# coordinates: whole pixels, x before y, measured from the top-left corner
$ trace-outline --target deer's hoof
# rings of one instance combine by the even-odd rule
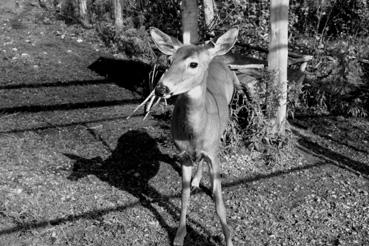
[[[200,191],[200,187],[198,186],[191,186],[191,193],[195,193],[199,191]]]
[[[191,188],[196,189],[198,189],[200,185],[200,179],[198,179],[195,177],[194,179],[193,177],[191,184]]]
[[[184,239],[187,233],[186,228],[187,227],[179,227],[176,233],[176,234],[173,244],[175,246],[183,246],[184,242]]]
[[[232,240],[233,234],[232,230],[227,226],[225,226],[224,231],[223,229],[226,241],[226,246],[233,246]]]

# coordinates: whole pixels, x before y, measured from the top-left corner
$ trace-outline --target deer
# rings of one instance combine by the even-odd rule
[[[173,96],[177,97],[172,115],[171,132],[174,143],[179,152],[178,156],[181,163],[182,181],[182,186],[180,220],[173,243],[176,246],[182,246],[186,235],[186,219],[190,198],[191,188],[198,188],[202,177],[203,163],[207,163],[209,169],[212,195],[215,203],[216,212],[220,222],[227,246],[233,246],[232,239],[232,232],[227,223],[226,210],[222,196],[220,163],[218,155],[222,135],[227,125],[229,118],[229,105],[232,99],[235,86],[239,80],[223,61],[222,56],[229,52],[236,42],[238,34],[238,28],[232,28],[218,38],[215,43],[211,42],[204,45],[183,44],[177,39],[168,35],[153,26],[150,30],[151,37],[158,49],[163,53],[171,57],[171,65],[161,77],[155,89],[156,97],[167,99]],[[192,180],[192,169],[195,163],[199,163],[197,170]]]

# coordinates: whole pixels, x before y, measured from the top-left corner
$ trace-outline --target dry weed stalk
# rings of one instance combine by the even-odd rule
[[[130,119],[134,114],[136,111],[142,107],[147,103],[148,103],[146,106],[146,111],[147,111],[143,119],[144,120],[146,119],[149,114],[150,114],[152,109],[158,105],[162,98],[160,97],[155,96],[155,88],[154,88],[149,95],[141,104],[136,107],[133,111],[126,119]],[[167,102],[165,98],[164,100],[165,106],[167,106]],[[156,99],[156,101],[154,100]],[[154,102],[155,101],[155,104]]]

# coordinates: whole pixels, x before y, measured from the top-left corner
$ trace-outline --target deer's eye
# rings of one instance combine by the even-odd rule
[[[190,68],[196,68],[198,65],[198,63],[194,62],[192,62],[189,64]]]

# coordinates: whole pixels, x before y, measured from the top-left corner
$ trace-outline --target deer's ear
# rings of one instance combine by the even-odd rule
[[[225,33],[223,35],[219,37],[214,45],[214,47],[210,48],[209,49],[210,53],[214,56],[224,55],[225,54],[231,50],[235,43],[236,43],[239,30],[238,27],[234,27],[236,28],[232,28]]]
[[[167,55],[173,55],[176,51],[176,50],[182,46],[182,43],[177,39],[166,34],[158,29],[157,28],[151,27],[150,29],[150,33],[153,40],[155,44],[161,52]]]

